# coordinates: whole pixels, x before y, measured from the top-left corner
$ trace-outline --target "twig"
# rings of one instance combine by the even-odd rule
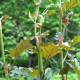
[[[80,35],[80,32],[76,31],[75,32],[70,30],[66,27],[66,30],[71,33],[76,33],[74,34],[79,33]]]
[[[68,50],[63,60],[63,64],[64,63],[68,54],[67,55],[68,52]]]

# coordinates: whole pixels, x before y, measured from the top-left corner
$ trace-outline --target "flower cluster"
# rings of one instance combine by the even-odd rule
[[[58,31],[60,30],[56,31],[56,33],[54,38],[55,40],[59,40],[60,38],[61,32]]]

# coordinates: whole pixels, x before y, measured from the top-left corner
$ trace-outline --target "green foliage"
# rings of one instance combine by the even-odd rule
[[[28,16],[28,12],[33,9],[30,9],[35,6],[32,6],[33,2],[34,1],[27,1],[23,0],[19,1],[15,0],[14,1],[12,0],[10,1],[6,0],[4,1],[5,0],[1,1],[0,6],[1,4],[0,9],[1,13],[0,11],[0,16],[4,15],[5,14],[6,14],[12,17],[12,19],[10,20],[7,19],[3,22],[2,27],[3,25],[4,42],[5,50],[9,50],[15,47],[16,42],[17,44],[21,39],[23,39],[21,40],[26,39],[32,35],[33,31],[31,31],[33,28],[33,26],[31,22],[30,21],[29,17]],[[30,3],[29,4],[29,5],[26,4]],[[21,9],[20,7],[21,4]],[[13,7],[14,6],[16,7]]]
[[[69,46],[73,46],[78,43],[80,42],[80,35],[77,36],[76,35],[72,41],[70,39],[69,43]]]
[[[67,78],[67,79],[72,80],[79,80],[76,73],[72,72],[74,73],[70,72],[69,71]],[[62,76],[58,74],[55,73],[53,76],[54,77],[49,80],[61,80]],[[56,75],[55,76],[55,74],[56,74]]]
[[[68,55],[68,56],[70,59],[71,60],[66,63],[72,68],[73,68],[73,70],[77,73],[79,80],[80,80],[80,65],[77,59],[75,58],[73,57],[75,56],[73,56],[69,54]]]
[[[80,0],[70,0],[69,2],[67,1],[68,2],[63,2],[62,5],[62,7],[66,9],[67,10],[71,9],[72,8],[78,6],[76,5],[80,5]]]
[[[16,48],[9,51],[7,52],[11,53],[8,55],[11,57],[17,58],[24,50],[29,49],[34,47],[31,43],[30,45],[30,41],[31,37],[26,40],[22,42],[21,40],[20,43],[18,43]]]
[[[46,76],[45,80],[50,80],[53,76],[53,72],[51,68],[46,68],[45,72],[45,76]]]
[[[6,19],[10,19],[12,18],[7,15],[3,15],[1,18],[1,22],[2,21]]]
[[[49,42],[47,45],[43,43],[40,45],[39,54],[40,54],[47,60],[56,55],[57,54],[62,52],[62,50],[59,50],[64,47],[66,46],[62,45],[57,46]]]
[[[10,49],[14,47],[15,46],[14,44],[18,42],[22,39],[25,39],[33,34],[33,26],[34,26],[31,22],[31,21],[28,17],[28,12],[32,12],[35,11],[35,8],[33,4],[32,6],[33,2],[33,1],[26,0],[28,1],[22,0],[18,1],[16,0],[12,1],[14,0],[9,1],[7,0],[3,1],[5,0],[1,1],[1,4],[0,9],[3,11],[0,11],[1,16],[2,15],[5,14],[3,13],[8,14],[13,17],[12,21],[9,21],[7,20],[3,25],[4,38],[5,44],[4,42],[5,46],[5,49],[9,50]],[[43,0],[42,3],[43,4],[40,8],[40,15],[43,12],[43,13],[44,14],[40,16],[42,17],[38,16],[41,18],[45,18],[44,17],[43,15],[44,15],[47,16],[45,19],[46,20],[44,24],[43,23],[43,27],[42,31],[46,31],[45,30],[48,29],[50,30],[50,37],[48,37],[49,39],[49,41],[53,41],[53,37],[55,30],[57,30],[60,28],[56,27],[59,25],[58,20],[58,15],[52,15],[56,13],[57,10],[58,12],[57,6],[58,5],[52,7],[52,10],[50,7],[50,9],[46,9],[44,12],[42,11],[45,10],[42,8],[46,8],[47,5],[46,4],[55,3],[58,1],[47,0]],[[63,51],[62,49],[64,48],[65,51],[68,50],[72,49],[63,45],[59,45],[57,46],[51,43],[46,44],[42,43],[41,45],[40,43],[40,54],[47,60],[59,53]],[[24,50],[28,49],[33,48],[31,44],[29,43],[30,39],[29,41],[25,40],[25,41],[22,42],[22,40],[19,44],[18,43],[16,48],[9,51],[9,56],[17,58],[15,57],[18,57]],[[71,1],[67,0],[70,2],[64,2],[62,3],[63,9],[64,7],[67,11],[68,10],[78,5],[80,5],[80,0],[69,0]],[[71,47],[80,42],[79,35],[78,37],[76,36],[73,40],[73,41],[70,40],[69,46]],[[24,74],[24,71],[20,70],[21,71],[17,70],[21,73],[16,72],[16,71],[16,70],[12,72],[15,74],[16,73],[17,77],[19,77],[23,75],[24,77],[25,75],[26,74],[27,74],[26,77],[28,74],[26,73]],[[33,69],[33,70],[32,74],[31,74],[30,73],[29,69],[28,69],[29,75],[31,75],[33,75],[31,76],[36,78],[34,78],[30,79],[33,80],[37,78],[34,75],[37,74],[37,71]],[[75,20],[73,19],[72,18],[72,23],[69,28],[70,30],[70,28],[74,30],[77,29],[78,31],[80,25],[77,25],[77,27],[75,27],[75,29],[74,29],[71,27],[76,25],[74,25],[73,24]],[[48,72],[45,80],[49,80],[52,75],[52,72],[48,73],[50,72],[46,71]],[[45,36],[49,35],[47,32],[45,32],[45,33],[37,37],[43,38]],[[65,66],[62,70],[62,74],[66,74],[68,70],[64,72],[64,68],[65,70],[66,68]],[[72,9],[72,11],[76,12],[79,11],[79,8],[75,8],[75,10]],[[80,73],[75,67],[75,73],[76,71],[79,76]],[[79,19],[79,17],[78,18],[76,22],[76,23],[80,24]],[[68,35],[71,39],[74,35],[74,34],[72,35],[70,34]],[[34,13],[30,16],[34,17]],[[33,50],[34,53],[36,51],[37,54],[37,50]],[[5,15],[4,17],[6,18],[6,17],[8,18],[8,16]],[[75,65],[75,62],[72,62],[73,65]],[[54,10],[53,7],[55,8]],[[74,15],[76,16],[75,13]],[[48,16],[49,15],[50,15],[52,16]],[[76,19],[75,16],[74,18]],[[73,60],[75,61],[74,58]],[[6,6],[6,10],[5,8]],[[78,17],[79,15],[78,13]],[[54,29],[54,33],[53,31]],[[44,4],[45,3],[45,6]],[[14,6],[16,7],[13,7]],[[53,19],[54,18],[56,19]]]
[[[48,15],[56,14],[56,10],[52,9],[54,10],[49,10],[45,9],[41,15],[39,14],[38,13],[38,18],[39,18],[41,25],[44,21],[45,16],[50,16]],[[35,16],[34,18],[35,13],[30,13],[29,11],[29,16],[31,20],[35,23]]]
[[[21,77],[31,78],[29,79],[32,80],[33,77],[34,79],[37,74],[38,76],[38,70],[36,70],[32,68],[27,68],[19,67],[21,68],[17,68],[11,71],[11,76],[14,76],[14,78]]]
[[[44,11],[42,15],[47,16],[54,14],[56,14],[56,10],[52,9],[54,10],[46,10],[45,13]]]
[[[15,63],[16,66],[20,66],[22,67],[25,66],[25,65],[28,66],[29,63],[28,60],[29,60],[29,54],[28,55],[29,51],[27,50],[23,51],[20,56],[17,58]],[[9,57],[12,58],[12,57]],[[9,60],[9,59],[8,60]],[[10,62],[10,61],[9,62]]]
[[[47,60],[56,55],[57,54],[62,52],[61,48],[65,48],[65,45],[59,45],[57,46],[50,42],[47,43],[49,44],[42,43],[41,45],[40,43],[39,52],[40,56],[41,55]],[[31,51],[34,53],[35,53],[38,51],[36,50]]]
[[[34,4],[33,1],[28,1],[30,0],[26,1],[24,0],[18,1],[14,0],[16,1],[10,0],[12,1],[5,0],[7,1],[2,0],[4,1],[1,1],[0,11],[0,15],[8,14],[8,15],[12,17],[12,20],[5,20],[7,21],[3,22],[3,26],[4,40],[5,50],[9,50],[15,47],[15,44],[19,42],[22,39],[27,39],[27,37],[31,36],[33,33],[33,26],[34,26],[30,19],[29,20],[28,13],[31,12],[31,13],[35,11],[35,6],[32,4]],[[58,20],[58,16],[57,14],[55,15],[47,16],[45,19],[45,21],[43,25],[43,29],[42,31],[50,30],[50,35],[48,39],[50,40],[48,41],[53,41],[53,37],[56,29],[57,30],[59,29],[58,27],[59,23]],[[70,31],[78,30],[80,32],[79,30],[80,26],[79,28],[80,24],[79,22],[80,20],[79,15],[79,11],[80,7],[77,7],[71,10],[75,12],[75,13],[71,19],[72,24],[71,22],[70,26],[66,26],[68,27]],[[56,0],[57,1],[49,0],[51,1],[47,0],[48,1],[44,0],[46,1],[42,1],[42,3],[40,7],[40,13],[42,13],[45,8],[49,5],[53,3],[54,5],[47,10],[52,10],[54,8],[58,14],[58,6],[56,5],[58,1]],[[76,34],[68,32],[68,37],[72,38],[74,37],[72,36]],[[74,26],[78,25],[77,26],[77,27]],[[5,8],[6,6],[6,10]],[[13,7],[14,6],[16,7]],[[53,19],[54,18],[56,19]]]
[[[26,71],[28,72],[26,72],[21,69],[16,69],[11,71],[11,76],[14,76],[15,78],[18,77],[22,77],[20,76],[27,77],[30,75],[30,72]]]
[[[80,52],[78,52],[76,54],[78,60],[80,57]]]
[[[44,38],[42,37],[48,36],[50,31],[47,31],[45,32],[41,34],[40,34],[39,38]]]
[[[36,70],[32,68],[32,69],[27,68],[23,68],[22,67],[23,71],[28,72],[30,72],[30,76],[33,77],[36,75],[38,75],[38,70]]]
[[[37,74],[38,76],[38,70],[36,70],[32,68],[26,68],[20,67],[22,68],[17,68],[14,70],[12,70],[10,75],[13,76],[14,74],[14,78],[20,77],[18,78],[22,77],[29,78],[27,79],[33,80],[37,80],[38,78]],[[42,80],[49,80],[53,77],[53,70],[51,68],[47,68],[45,71],[45,79],[43,77]]]

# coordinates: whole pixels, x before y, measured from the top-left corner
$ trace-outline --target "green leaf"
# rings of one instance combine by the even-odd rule
[[[29,16],[34,17],[35,13],[30,13],[29,11]]]
[[[22,77],[27,77],[32,76],[30,77],[35,77],[35,75],[38,75],[38,70],[36,70],[32,68],[26,68],[20,67],[22,68],[17,68],[11,71],[11,75],[13,76],[14,74],[14,77],[19,77],[24,76]]]
[[[29,16],[32,21],[34,22],[35,19],[34,16],[35,13],[30,13],[29,11]]]
[[[74,56],[68,54],[68,56],[70,59],[70,61],[66,63],[72,68],[73,68],[73,69],[76,73],[78,76],[79,80],[80,80],[80,65],[77,59],[75,58],[74,57]]]
[[[29,49],[35,47],[31,44],[30,43],[30,39],[33,37],[31,37],[26,40],[22,42],[21,40],[20,43],[17,43],[17,47],[16,48],[9,51],[7,52],[11,53],[8,55],[11,57],[17,58],[24,50]]]
[[[52,9],[54,10],[49,10],[45,11],[42,15],[48,16],[54,14],[56,14],[56,10]]]
[[[30,76],[30,72],[28,71],[26,72],[21,69],[14,69],[16,70],[12,70],[10,75],[13,76],[13,74],[15,78],[18,77],[23,77],[21,76],[26,77]]]
[[[66,51],[71,49],[73,48],[70,48],[64,45],[59,45],[57,46],[52,43],[48,42],[48,44],[43,43],[39,45],[38,49],[39,47],[39,54],[40,54],[47,60],[59,53],[61,53],[64,49]],[[32,51],[31,49],[31,53],[34,53],[32,54],[37,53],[38,53],[37,49],[33,49]],[[63,49],[63,50],[62,51],[62,49]]]
[[[61,69],[60,73],[61,75],[66,74],[68,73],[69,69],[70,68],[68,64],[66,66]]]
[[[66,9],[67,10],[68,10],[79,5],[80,5],[80,0],[71,0],[67,2],[63,2],[62,5],[62,7]]]
[[[30,72],[30,76],[33,77],[36,75],[38,75],[38,70],[32,69],[34,68],[29,69],[31,68],[22,68],[22,70],[26,72]]]
[[[29,68],[22,68],[22,70],[26,72],[30,72]]]
[[[50,31],[48,29],[47,31],[43,33],[38,37],[42,38],[46,36],[48,36]]]
[[[60,49],[65,47],[65,45],[61,45],[57,46],[52,43],[49,42],[48,44],[43,44],[45,43],[40,44],[39,53],[40,54],[47,60],[56,55],[57,54],[62,52],[62,49]]]
[[[6,19],[10,19],[12,18],[7,15],[3,15],[1,18],[1,22],[2,21]]]
[[[39,45],[39,51],[40,53],[45,59],[51,58],[52,55],[54,56],[55,55],[58,53],[62,52],[61,48],[66,51],[71,50],[72,48],[64,45],[59,45],[57,46],[49,42],[48,44],[45,44],[43,43]],[[37,49],[31,49],[31,52],[32,54],[38,53]],[[50,53],[52,51],[52,53]],[[59,50],[57,51],[57,50]],[[52,49],[53,49],[53,50]],[[50,54],[50,55],[49,55]],[[49,57],[48,57],[49,56]]]
[[[69,47],[66,46],[64,49],[66,51],[71,50],[73,48]]]
[[[72,41],[70,39],[69,43],[69,47],[70,45],[71,47],[80,42],[80,35],[77,36],[76,35]]]
[[[52,69],[50,68],[46,68],[45,72],[45,76],[46,76],[45,80],[49,80],[53,77],[53,73],[54,73]],[[44,79],[43,78],[43,80],[44,80]]]
[[[32,72],[29,74],[33,77],[36,75],[38,75],[38,70],[32,69]]]

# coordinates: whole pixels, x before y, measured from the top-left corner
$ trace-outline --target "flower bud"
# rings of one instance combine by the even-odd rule
[[[62,7],[60,7],[59,10],[59,18],[62,18],[63,14]]]
[[[67,14],[67,15],[70,19],[73,14],[73,12],[71,12]]]
[[[61,33],[60,37],[59,42],[60,40],[60,45],[64,44],[63,43],[63,37]]]
[[[39,23],[36,23],[36,28],[39,29],[43,26]]]
[[[65,17],[62,22],[65,24],[67,24],[68,23],[68,19],[69,18]]]

